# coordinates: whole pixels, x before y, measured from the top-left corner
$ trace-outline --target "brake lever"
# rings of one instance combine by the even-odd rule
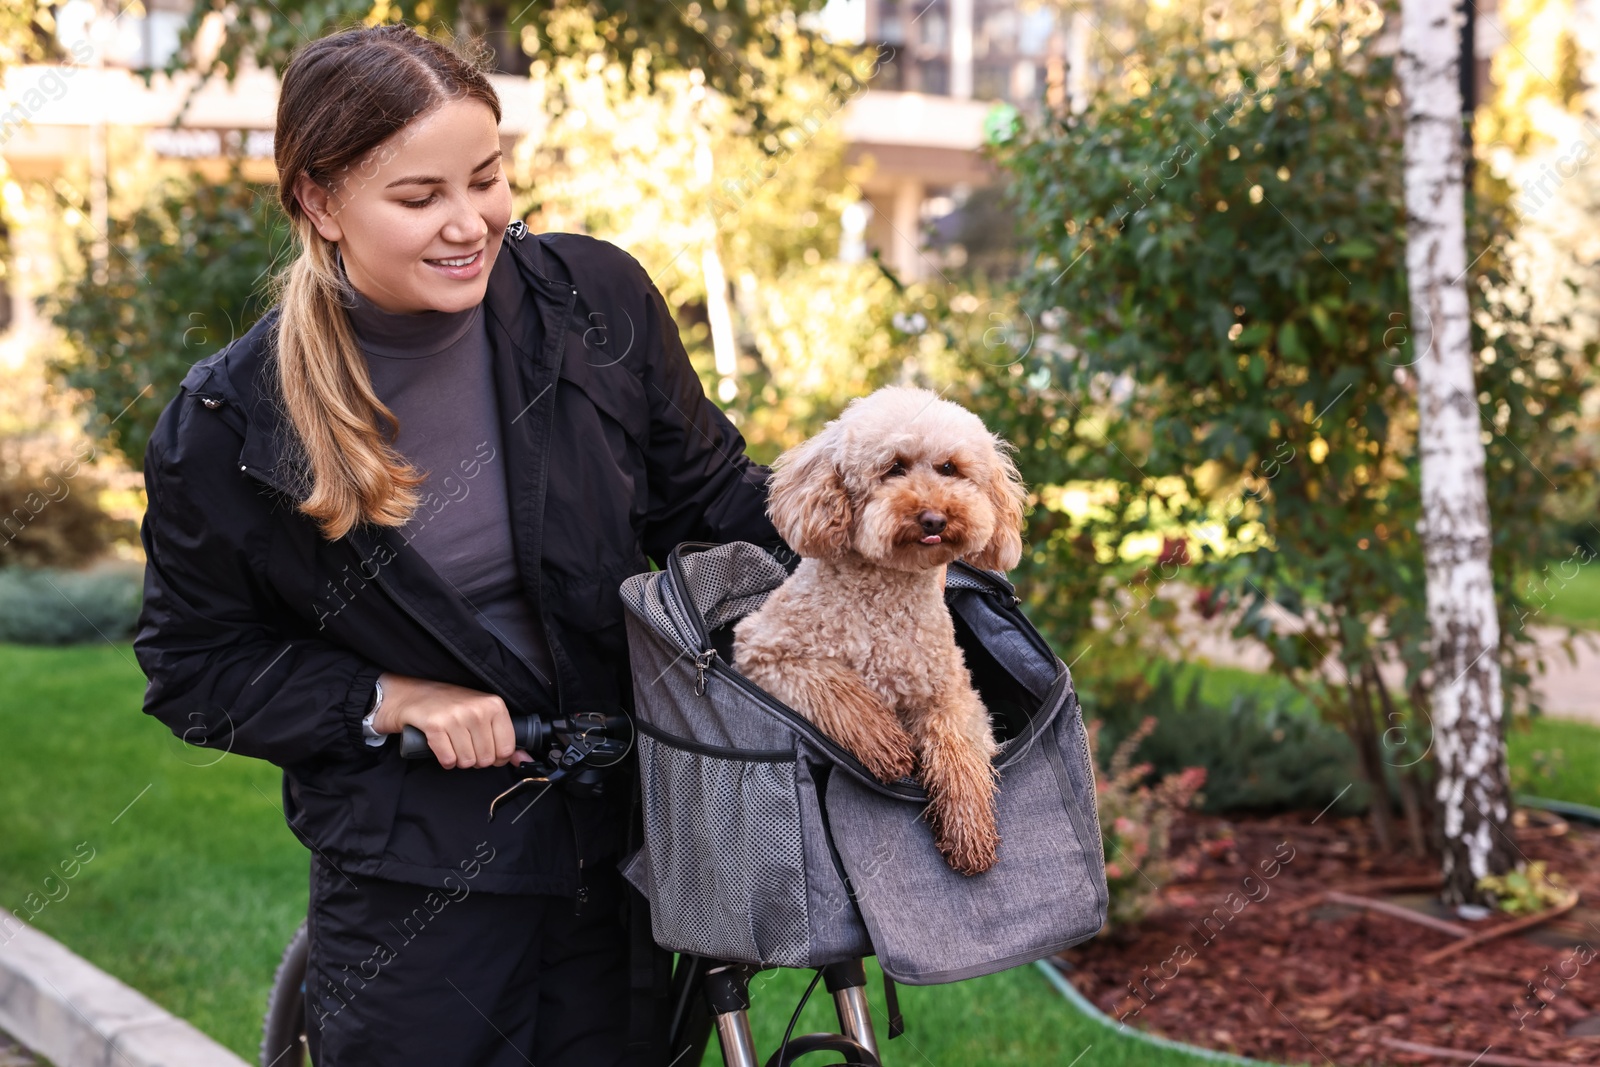
[[[520,779],[510,787],[491,800],[489,807],[488,821],[493,823],[496,813],[496,809],[501,802],[507,800],[531,783],[544,783],[545,789],[539,793],[541,797],[556,782],[565,776],[566,772],[564,768],[559,768],[547,776],[529,776]]]

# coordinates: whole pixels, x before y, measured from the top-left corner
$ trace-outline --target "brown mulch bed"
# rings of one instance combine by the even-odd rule
[[[1534,812],[1519,812],[1515,845],[1528,860],[1543,860],[1581,894],[1576,907],[1547,922],[1428,961],[1464,933],[1475,937],[1514,920],[1501,914],[1471,923],[1436,904],[1437,867],[1432,862],[1373,850],[1365,821],[1306,815],[1227,819],[1187,812],[1173,827],[1174,853],[1194,874],[1163,889],[1161,905],[1137,924],[1101,936],[1058,957],[1070,982],[1113,1019],[1177,1040],[1267,1060],[1339,1065],[1462,1064],[1496,1065],[1600,1063],[1600,831]],[[1437,920],[1430,926],[1391,913],[1394,905]],[[1388,904],[1390,911],[1372,909],[1351,897]],[[1419,1047],[1452,1051],[1458,1058],[1414,1050]]]

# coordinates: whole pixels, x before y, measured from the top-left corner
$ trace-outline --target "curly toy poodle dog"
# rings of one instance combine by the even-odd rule
[[[1016,447],[988,431],[978,416],[924,388],[888,387],[852,401],[821,432],[777,458],[768,488],[768,513],[777,531],[803,559],[793,574],[734,627],[734,666],[852,752],[876,777],[888,783],[916,773],[931,798],[926,813],[940,853],[954,870],[972,876],[994,865],[1000,840],[994,810],[996,741],[955,636],[943,591],[947,565],[958,558],[983,569],[1007,572],[1020,561],[1025,491],[1009,453]]]

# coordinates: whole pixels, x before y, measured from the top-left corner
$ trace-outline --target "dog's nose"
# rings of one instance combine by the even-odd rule
[[[919,515],[919,523],[925,535],[934,535],[942,533],[946,526],[947,521],[944,515],[936,511],[926,510]]]

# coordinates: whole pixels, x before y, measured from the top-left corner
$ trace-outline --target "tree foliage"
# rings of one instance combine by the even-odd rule
[[[275,253],[282,254],[290,235],[272,190],[248,183],[236,172],[218,184],[201,177],[162,176],[141,205],[110,217],[104,273],[98,277],[92,262],[93,234],[80,235],[76,243],[79,266],[44,303],[51,322],[63,332],[65,345],[49,366],[71,388],[85,390],[89,432],[141,470],[145,445],[160,412],[194,362],[216,351],[247,330],[264,311],[268,277]]]
[[[195,69],[208,77],[221,73],[231,84],[245,61],[281,73],[297,46],[346,27],[403,21],[432,36],[480,39],[496,53],[495,66],[504,73],[522,74],[572,55],[600,54],[629,68],[641,64],[650,78],[665,70],[702,70],[710,87],[737,101],[743,113],[763,129],[771,127],[771,109],[785,91],[762,60],[769,56],[779,31],[798,28],[800,16],[819,10],[824,0],[743,0],[739,3],[663,3],[658,0],[560,0],[531,3],[489,0],[274,0],[266,3],[200,0],[193,7],[166,73]],[[841,53],[819,37],[802,29],[797,37],[810,65],[820,69],[838,64]],[[195,47],[196,37],[211,14],[220,22],[221,33],[214,53],[202,59]]]
[[[0,72],[11,66],[33,63],[59,62],[64,52],[54,35],[56,26],[52,6],[36,0],[9,0],[0,7]]]
[[[1034,345],[1028,366],[986,376],[978,398],[1020,437],[1034,483],[1079,486],[1081,500],[1036,511],[1035,566],[1070,583],[1059,623],[1087,645],[1098,639],[1082,601],[1104,591],[1094,578],[1141,541],[1167,545],[1134,587],[1114,595],[1110,613],[1120,620],[1156,604],[1165,581],[1179,577],[1215,589],[1240,609],[1234,636],[1254,640],[1334,718],[1349,726],[1374,775],[1411,756],[1379,748],[1407,739],[1409,720],[1377,675],[1380,662],[1402,662],[1413,698],[1426,686],[1414,380],[1409,368],[1401,155],[1392,60],[1347,27],[1318,23],[1270,56],[1167,24],[1160,48],[1140,47],[1148,76],[1130,91],[1102,92],[1080,116],[1054,116],[1001,146],[1037,260],[1022,289],[1032,319],[1052,325],[1058,343]],[[1482,198],[1469,239],[1477,380],[1486,441],[1506,684],[1524,695],[1527,630],[1516,623],[1525,600],[1514,586],[1519,564],[1557,551],[1561,535],[1549,512],[1555,498],[1588,477],[1569,461],[1581,386],[1595,352],[1564,349],[1533,297],[1503,267],[1509,217]],[[1426,729],[1410,729],[1408,745],[1420,754]]]
[[[686,347],[710,379],[708,390],[739,424],[753,453],[766,462],[837,412],[848,399],[884,383],[904,361],[910,338],[892,329],[891,320],[907,299],[875,264],[839,264],[840,212],[860,193],[845,163],[840,115],[875,73],[876,59],[866,54],[836,75],[809,69],[797,32],[780,31],[764,63],[787,90],[770,115],[779,131],[761,134],[697,72],[669,72],[650,80],[642,67],[575,57],[555,62],[545,79],[552,96],[550,123],[541,136],[519,145],[513,173],[536,229],[579,230],[614,242],[641,261],[675,310]],[[707,250],[717,254],[738,354],[731,375],[716,374],[708,319]]]

